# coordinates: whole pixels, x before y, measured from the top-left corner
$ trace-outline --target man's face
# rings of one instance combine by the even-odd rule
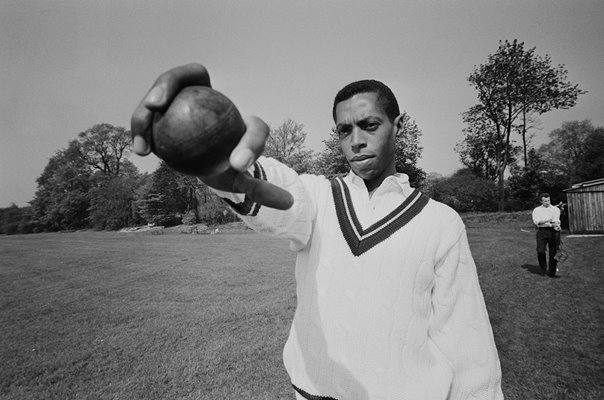
[[[360,93],[336,105],[336,131],[338,135],[341,148],[352,170],[367,183],[373,182],[377,187],[386,177],[395,173],[395,138],[401,122],[400,116],[395,119],[394,123],[390,121],[387,115],[377,101],[377,95],[373,93]]]
[[[550,197],[541,197],[540,202],[541,200],[541,205],[544,207],[548,207],[552,204],[551,203]]]

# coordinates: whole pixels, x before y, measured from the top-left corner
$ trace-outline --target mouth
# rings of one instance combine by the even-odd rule
[[[367,155],[356,155],[349,160],[352,162],[358,162],[366,160],[374,157],[375,156]]]

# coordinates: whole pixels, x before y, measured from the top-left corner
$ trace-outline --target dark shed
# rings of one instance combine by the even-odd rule
[[[564,190],[567,196],[569,219],[569,228],[571,233],[604,233],[604,178],[575,184],[570,188]]]

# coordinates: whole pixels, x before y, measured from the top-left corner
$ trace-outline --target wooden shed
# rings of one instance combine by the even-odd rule
[[[604,233],[604,178],[575,184],[570,188],[564,190],[567,195],[569,226],[570,233]]]

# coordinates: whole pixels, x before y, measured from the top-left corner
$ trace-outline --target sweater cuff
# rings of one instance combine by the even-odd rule
[[[261,205],[255,202],[246,195],[239,193],[234,193],[222,191],[216,189],[210,188],[213,191],[234,211],[241,216],[256,216],[260,210]],[[265,171],[260,162],[256,161],[250,169],[249,171],[255,179],[267,180]]]

